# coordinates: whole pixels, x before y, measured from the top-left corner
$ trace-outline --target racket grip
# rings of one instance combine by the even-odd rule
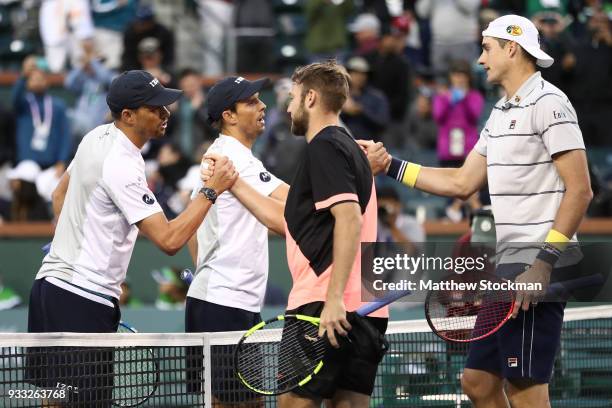
[[[187,268],[183,270],[180,275],[182,281],[183,280],[187,285],[191,285],[191,284],[194,278],[194,276],[191,270]]]
[[[356,310],[356,313],[361,316],[366,316],[383,307],[388,305],[401,298],[410,294],[412,291],[406,290],[407,291],[392,292],[381,298],[375,301],[369,303],[363,306]]]

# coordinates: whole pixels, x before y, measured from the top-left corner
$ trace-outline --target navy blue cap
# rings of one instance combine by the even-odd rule
[[[154,76],[147,72],[142,70],[134,70],[124,72],[114,79],[111,84],[106,100],[111,111],[118,112],[124,109],[136,109],[142,106],[166,106],[171,104],[178,100],[182,93],[181,90],[166,88]]]
[[[233,76],[225,78],[214,85],[209,91],[207,95],[208,119],[210,123],[218,121],[221,117],[223,112],[239,101],[246,99],[258,92],[263,88],[270,85],[270,80],[265,78],[254,81],[250,81],[242,77]]]

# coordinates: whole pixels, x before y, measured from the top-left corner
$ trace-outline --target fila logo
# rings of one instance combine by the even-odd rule
[[[240,84],[243,80],[244,82],[244,78],[240,76],[241,77],[237,77],[235,81],[236,84]]]
[[[555,119],[558,119],[567,118],[566,114],[563,112],[559,112],[553,111],[553,115]]]
[[[508,358],[508,367],[513,368],[519,367],[518,366],[518,358],[514,357],[510,357],[512,358]]]
[[[159,85],[159,80],[156,78],[153,79],[153,80],[149,82],[149,84],[151,87],[155,87],[158,83]]]
[[[516,121],[517,120],[511,120],[510,124],[509,129],[515,129]]]

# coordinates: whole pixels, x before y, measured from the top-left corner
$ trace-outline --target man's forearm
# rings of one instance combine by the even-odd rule
[[[553,229],[570,238],[576,233],[581,222],[585,215],[592,197],[592,194],[589,187],[588,189],[579,188],[575,190],[567,190],[564,195],[554,221]]]
[[[200,193],[180,215],[168,223],[168,228],[166,232],[166,242],[171,252],[177,253],[196,232],[210,208],[213,204],[202,195]]]
[[[355,216],[351,213],[338,215],[335,215],[334,237],[333,248],[333,265],[327,295],[327,300],[334,299],[342,299],[347,282],[357,255],[360,243],[361,219],[359,215]]]
[[[285,235],[284,226],[284,202],[261,194],[242,179],[238,179],[232,188],[231,191],[246,208],[263,224],[271,230],[281,235]]]

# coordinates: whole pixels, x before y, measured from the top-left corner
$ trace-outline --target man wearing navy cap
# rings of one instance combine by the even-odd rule
[[[71,164],[53,195],[54,207],[59,212],[57,225],[49,253],[44,259],[31,290],[28,323],[28,332],[116,332],[120,317],[118,299],[139,230],[168,255],[174,255],[196,231],[218,195],[233,185],[238,176],[231,162],[225,157],[216,156],[213,176],[197,193],[189,207],[173,221],[167,220],[153,194],[147,186],[144,162],[139,150],[148,140],[164,136],[170,114],[166,106],[176,101],[182,92],[164,88],[155,77],[144,71],[129,71],[118,76],[111,84],[107,100],[114,122],[97,127],[84,137]],[[110,404],[112,389],[103,395],[88,384],[96,386],[112,385],[112,357],[95,354],[106,363],[81,367],[83,371],[77,380],[57,371],[55,364],[29,359],[26,375],[29,381],[46,389],[58,386],[76,387],[79,391],[71,396],[71,401],[99,401],[100,396]],[[75,352],[73,356],[61,357],[77,363],[83,356]]]
[[[219,196],[217,205],[210,212],[189,244],[196,268],[196,275],[188,292],[186,306],[186,332],[244,331],[261,321],[260,311],[264,301],[268,271],[268,230],[229,191]],[[285,202],[289,186],[270,173],[252,153],[253,144],[265,128],[265,105],[259,98],[259,92],[270,83],[268,79],[253,81],[240,77],[229,77],[220,81],[212,87],[207,96],[209,120],[221,133],[207,151],[207,155],[211,153],[226,156],[232,160],[243,181],[261,194]],[[233,369],[213,371],[213,394],[217,401],[225,405],[256,398],[244,389],[242,393],[230,390],[241,389],[240,381],[235,380]],[[217,359],[232,358],[233,347],[213,347],[213,370]],[[201,360],[194,359],[189,364],[199,369],[194,371],[201,375]],[[197,197],[201,184],[193,192],[192,199]],[[190,387],[190,391],[198,391],[198,387]]]

